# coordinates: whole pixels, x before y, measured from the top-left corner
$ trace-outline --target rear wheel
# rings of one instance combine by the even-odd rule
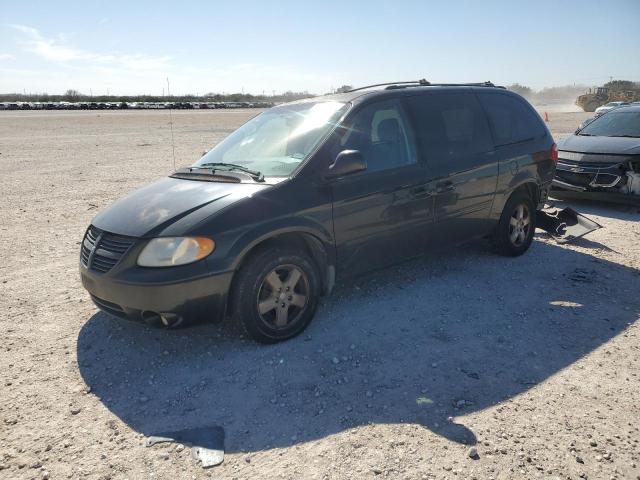
[[[530,196],[523,192],[516,192],[509,199],[504,208],[498,225],[493,236],[493,243],[497,252],[503,255],[510,256],[518,256],[527,251],[532,242],[535,229],[535,206]]]
[[[240,322],[248,334],[255,340],[262,343],[273,343],[289,339],[301,333],[311,321],[317,307],[319,292],[319,275],[311,259],[304,253],[276,248],[262,250],[249,259],[239,272],[234,291],[234,305]]]

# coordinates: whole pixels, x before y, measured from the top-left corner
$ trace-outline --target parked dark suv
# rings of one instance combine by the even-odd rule
[[[435,85],[422,81],[375,86],[281,105],[270,109],[250,120],[192,165],[120,199],[94,219],[83,240],[80,258],[81,281],[98,307],[112,315],[172,326],[197,318],[218,320],[234,315],[255,340],[267,343],[288,339],[300,333],[311,321],[321,295],[330,293],[336,280],[414,257],[437,245],[457,243],[475,237],[490,236],[499,253],[515,256],[526,252],[533,239],[537,207],[544,201],[554,175],[557,152],[552,137],[534,109],[522,97],[491,84]]]

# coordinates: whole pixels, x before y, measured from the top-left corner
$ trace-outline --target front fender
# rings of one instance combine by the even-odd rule
[[[324,247],[330,265],[335,265],[335,249],[333,239],[331,234],[325,226],[320,223],[307,218],[281,218],[274,221],[259,225],[241,235],[231,248],[229,254],[233,259],[232,268],[236,270],[250,251],[261,243],[269,239],[285,234],[297,234],[308,235],[319,241]]]

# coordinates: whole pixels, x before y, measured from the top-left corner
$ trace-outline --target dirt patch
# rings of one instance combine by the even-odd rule
[[[234,327],[206,325],[170,332],[116,320],[97,312],[78,282],[79,240],[94,214],[122,195],[173,170],[167,112],[0,112],[0,186],[3,200],[0,210],[0,298],[6,314],[2,316],[0,430],[0,477],[5,478],[392,478],[638,478],[640,458],[640,351],[637,322],[640,312],[640,215],[637,209],[572,203],[572,207],[606,227],[571,245],[560,247],[540,232],[529,254],[513,260],[492,255],[484,243],[434,254],[337,287],[335,295],[324,300],[310,329],[295,340],[276,346],[259,346],[241,337]],[[188,164],[257,111],[173,112],[177,165]],[[214,424],[225,428],[227,453],[223,465],[203,471],[190,456],[189,449],[165,443],[147,449],[144,435]],[[569,135],[588,113],[548,112],[555,138]]]

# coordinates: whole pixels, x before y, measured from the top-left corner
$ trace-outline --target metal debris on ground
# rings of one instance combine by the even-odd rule
[[[202,467],[205,468],[216,466],[222,463],[224,459],[224,428],[217,426],[199,428],[187,429],[179,431],[162,433],[154,436],[149,436],[147,440],[147,448],[159,443],[168,442],[174,442],[184,444],[191,447],[192,457],[202,462]]]
[[[568,243],[574,241],[595,230],[602,228],[602,226],[568,207],[561,210],[554,208],[548,208],[537,211],[537,227],[542,229],[549,233],[551,237],[559,243]]]

